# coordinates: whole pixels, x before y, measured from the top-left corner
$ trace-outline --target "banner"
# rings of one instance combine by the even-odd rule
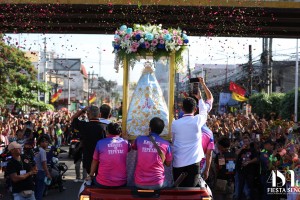
[[[229,101],[231,98],[231,94],[229,93],[220,93],[219,100],[219,105],[226,105]]]
[[[90,104],[96,101],[96,93],[93,93],[89,98],[89,104]]]
[[[241,96],[245,96],[246,90],[240,86],[234,83],[235,82],[230,82],[229,90]]]
[[[51,99],[51,103],[54,103],[59,97],[62,93],[62,89],[60,89],[53,95],[52,95]]]
[[[237,101],[244,102],[242,101],[246,101],[249,99],[245,97],[234,92],[232,92],[232,99],[236,100]]]

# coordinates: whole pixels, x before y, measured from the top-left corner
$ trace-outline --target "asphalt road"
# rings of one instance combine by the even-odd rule
[[[76,184],[73,180],[75,179],[75,166],[73,162],[73,159],[68,158],[68,153],[61,153],[59,156],[59,160],[60,162],[64,162],[68,167],[69,168],[64,177],[65,182],[64,185],[66,188],[66,190],[62,192],[59,192],[58,189],[53,189],[49,190],[48,195],[42,199],[47,200],[76,200],[80,186],[81,186],[82,182],[77,182]],[[1,193],[0,199],[3,200],[12,200],[11,194],[6,191],[5,192],[3,174],[4,173],[0,172],[0,195]],[[68,151],[68,147],[63,147],[61,148]]]

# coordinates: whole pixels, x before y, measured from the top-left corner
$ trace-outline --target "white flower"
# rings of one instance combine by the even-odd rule
[[[122,49],[126,48],[127,44],[127,43],[123,41],[122,40],[120,45]]]
[[[131,49],[132,48],[127,48],[126,53],[126,54],[130,54],[132,52]]]
[[[173,51],[175,48],[175,43],[173,42],[166,42],[165,45],[167,51]]]
[[[156,33],[154,37],[156,38],[154,39],[156,39],[160,38],[159,37],[158,33],[157,35]]]
[[[182,46],[177,46],[175,49],[175,51],[178,51],[181,47]]]
[[[144,38],[142,38],[138,41],[141,43],[144,43],[145,39],[144,41]]]
[[[152,47],[152,46],[148,49],[152,52],[155,52],[156,51],[156,47]]]

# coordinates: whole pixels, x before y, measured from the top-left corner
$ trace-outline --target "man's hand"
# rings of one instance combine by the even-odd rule
[[[87,106],[83,109],[81,110],[84,112],[86,112],[89,108],[89,106]]]
[[[203,179],[206,180],[208,178],[209,174],[209,170],[207,169],[205,169],[202,175]]]
[[[38,170],[35,168],[30,171],[31,174],[29,175],[33,175],[37,174]]]
[[[199,81],[201,85],[205,84],[203,77],[198,77]]]
[[[89,176],[85,178],[85,181],[91,181],[93,177]]]

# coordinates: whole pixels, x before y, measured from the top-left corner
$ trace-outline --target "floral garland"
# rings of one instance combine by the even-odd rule
[[[175,52],[175,61],[177,70],[183,63],[183,59],[182,52],[186,48],[189,41],[185,31],[183,31],[180,29],[162,29],[162,25],[149,25],[151,24],[143,25],[135,24],[132,29],[126,26],[127,25],[122,25],[115,33],[114,40],[112,44],[114,48],[114,52],[116,56],[115,61],[115,69],[118,71],[120,65],[123,65],[123,61],[125,57],[129,62],[130,66],[133,67],[136,61],[141,58],[146,58],[146,56],[150,54],[153,55],[153,59],[156,61],[163,57],[168,57],[171,52]]]

